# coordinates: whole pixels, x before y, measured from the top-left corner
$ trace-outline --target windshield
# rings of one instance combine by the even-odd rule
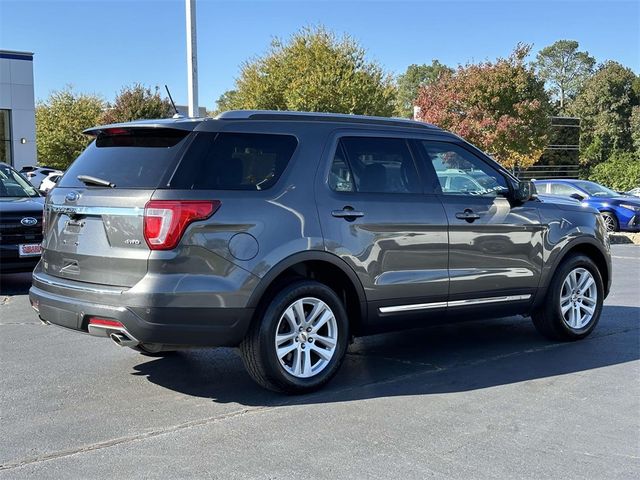
[[[39,195],[35,188],[26,181],[23,177],[10,167],[6,165],[0,165],[0,197],[38,197]]]
[[[614,196],[618,196],[618,193],[603,186],[593,182],[584,181],[575,182],[575,185],[585,191],[591,196],[609,197]]]

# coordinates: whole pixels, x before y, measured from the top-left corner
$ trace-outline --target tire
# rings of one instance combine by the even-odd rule
[[[151,357],[163,357],[170,356],[176,353],[176,350],[164,349],[164,345],[160,344],[145,344],[141,343],[136,346],[131,348],[135,350],[143,355]]]
[[[264,308],[260,309],[249,331],[240,346],[241,355],[246,368],[251,377],[261,386],[273,391],[289,394],[300,394],[317,390],[325,384],[335,375],[343,360],[347,349],[349,333],[347,314],[341,301],[334,291],[324,284],[314,281],[303,280],[289,284],[282,288]],[[300,310],[304,319],[300,321],[299,315]]]
[[[619,222],[615,214],[611,212],[601,212],[601,214],[605,223],[606,229],[607,227],[607,232],[615,232],[619,231]]]
[[[597,325],[601,314],[604,295],[603,281],[600,273],[594,262],[589,257],[582,255],[572,255],[561,263],[552,278],[547,291],[545,303],[532,313],[532,319],[535,327],[542,335],[552,340],[569,341],[577,340],[587,337]],[[592,313],[587,312],[591,309]]]

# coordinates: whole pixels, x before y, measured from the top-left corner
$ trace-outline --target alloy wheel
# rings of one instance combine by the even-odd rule
[[[560,306],[563,319],[567,326],[574,330],[579,330],[587,326],[593,317],[597,305],[598,295],[596,283],[592,274],[586,268],[575,268],[569,272],[563,283],[560,298]]]
[[[336,318],[330,307],[320,299],[312,297],[306,297],[297,300],[287,307],[280,318],[276,329],[275,340],[276,353],[280,364],[286,372],[297,378],[307,378],[315,376],[327,367],[335,353],[338,342],[338,328]]]

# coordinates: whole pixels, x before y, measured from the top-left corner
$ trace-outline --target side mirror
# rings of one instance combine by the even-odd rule
[[[569,196],[574,199],[579,201],[583,201],[585,197],[577,193],[574,193]]]
[[[514,185],[513,197],[515,201],[523,203],[531,199],[537,192],[535,186],[532,182],[528,181],[520,181]]]

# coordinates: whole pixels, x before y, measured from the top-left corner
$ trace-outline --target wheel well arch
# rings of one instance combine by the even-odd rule
[[[611,274],[608,261],[605,255],[599,247],[592,243],[588,242],[580,242],[572,245],[558,260],[555,264],[553,270],[554,272],[556,270],[559,264],[571,255],[581,254],[590,258],[596,265],[601,274],[605,291],[605,296],[609,294],[610,276]]]
[[[265,308],[268,301],[278,291],[288,284],[301,279],[309,279],[318,281],[326,285],[334,291],[342,301],[347,313],[350,328],[352,333],[360,331],[367,317],[367,304],[364,289],[355,272],[340,258],[330,253],[317,251],[319,252],[305,252],[291,256],[274,266],[262,279],[250,298],[248,306],[255,309],[257,316]]]

